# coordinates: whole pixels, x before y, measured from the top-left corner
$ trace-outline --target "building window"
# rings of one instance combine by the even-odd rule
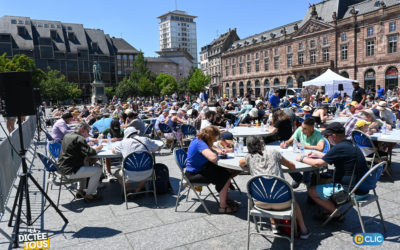
[[[27,33],[27,31],[25,27],[23,26],[18,26],[18,35],[23,36],[25,36]]]
[[[229,72],[229,67],[227,66],[225,66],[225,74],[226,72],[225,76],[228,76],[229,74],[228,70]]]
[[[278,48],[275,48],[274,50],[274,54],[275,56],[278,55]]]
[[[122,75],[122,71],[118,71],[118,75]]]
[[[235,75],[236,73],[236,65],[232,65],[232,75]]]
[[[259,56],[258,51],[255,55],[255,58],[258,59],[259,59]]]
[[[324,37],[323,40],[323,44],[324,46],[328,45],[329,42],[328,37]]]
[[[366,56],[373,56],[374,54],[374,42],[375,44],[374,40],[368,40],[370,41],[366,41]]]
[[[367,36],[370,37],[374,35],[374,31],[373,27],[369,27],[367,30]]]
[[[55,30],[50,30],[50,35],[53,40],[57,40],[58,38],[57,31]]]
[[[390,22],[389,25],[389,32],[395,32],[397,27],[396,26],[396,22]]]
[[[250,73],[251,71],[251,64],[249,61],[247,64],[247,73]]]
[[[310,51],[310,62],[311,64],[315,64],[316,62],[316,55],[315,51]]]
[[[298,64],[301,65],[304,63],[304,54],[303,53],[299,53],[298,56]]]
[[[341,60],[347,60],[348,58],[348,45],[345,45],[341,46]]]
[[[241,64],[242,60],[242,56],[239,57],[239,61]]]
[[[279,57],[275,57],[274,60],[274,69],[277,70],[279,69]]]
[[[323,51],[323,61],[329,61],[329,48],[324,48]]]
[[[121,59],[121,55],[117,55],[117,59],[120,60]]]
[[[259,72],[259,61],[257,61],[259,60],[255,61],[255,71],[258,72]]]
[[[290,46],[288,46],[287,51],[288,54],[292,53],[292,47]]]
[[[315,47],[315,40],[311,40],[310,43],[310,47],[313,48]]]
[[[392,36],[388,37],[388,53],[393,53],[397,52],[397,41],[398,39],[397,34],[396,36]]]
[[[243,74],[243,64],[241,64],[243,63],[239,64],[239,74]]]
[[[298,45],[298,50],[303,50],[303,45],[301,41]]]
[[[268,52],[269,51],[266,51],[264,57],[267,58],[269,57]]]
[[[287,60],[287,66],[288,68],[292,67],[292,55],[288,55]]]
[[[341,42],[343,42],[347,41],[347,34],[346,33],[342,33],[341,36]]]
[[[264,60],[264,70],[267,71],[269,70],[269,59],[267,56]]]
[[[249,62],[250,59],[250,55],[247,55],[247,59]]]

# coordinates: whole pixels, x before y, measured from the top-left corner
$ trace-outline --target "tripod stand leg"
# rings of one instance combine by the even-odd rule
[[[11,212],[11,213],[8,225],[10,227],[12,226],[12,222],[15,212],[16,207],[19,199],[20,194],[22,191],[22,178],[20,178],[16,194]]]
[[[18,198],[18,208],[15,225],[14,232],[13,246],[14,248],[18,248],[18,238],[20,226],[21,214],[22,213],[23,193],[25,188],[24,186],[28,183],[24,182],[23,183],[23,178],[21,178],[21,187],[20,191],[21,193]],[[13,217],[10,217],[10,221],[12,218]]]
[[[23,175],[24,183],[24,188],[25,198],[27,213],[26,218],[27,216],[27,225],[32,225],[31,209],[30,204],[29,194],[28,183],[28,178],[26,174],[24,177]]]
[[[39,190],[45,197],[46,199],[56,211],[62,218],[66,224],[69,223],[67,219],[58,208],[50,198],[44,191],[41,187],[29,172],[27,175]]]

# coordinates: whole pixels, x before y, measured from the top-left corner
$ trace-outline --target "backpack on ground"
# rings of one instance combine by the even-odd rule
[[[168,167],[164,164],[160,163],[156,163],[154,166],[155,173],[156,177],[155,185],[157,194],[161,194],[172,193],[172,187],[170,183],[169,176],[169,171]]]

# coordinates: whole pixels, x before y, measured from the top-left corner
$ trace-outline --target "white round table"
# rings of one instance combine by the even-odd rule
[[[258,127],[258,128],[254,126],[255,127],[243,127],[237,126],[239,127],[234,127],[234,128],[229,130],[233,135],[235,137],[240,137],[259,136],[266,136],[270,134],[269,132],[265,130],[262,126]]]
[[[335,122],[340,122],[338,123],[344,124],[351,118],[349,117],[335,117],[331,120],[328,120],[324,123],[329,124]]]
[[[294,153],[292,147],[286,149],[282,149],[279,145],[266,145],[266,149],[274,149],[280,152],[287,160],[291,161],[296,165],[296,169],[291,170],[284,166],[282,166],[283,171],[289,173],[304,172],[311,171],[315,171],[319,169],[310,165],[300,162],[296,161],[296,157],[301,153]],[[243,168],[239,166],[240,159],[244,158],[247,153],[247,149],[245,146],[244,149],[245,153],[242,153],[235,157],[233,153],[228,153],[228,159],[219,159],[216,165],[226,168],[241,171],[249,169],[247,168]],[[309,154],[310,150],[305,150],[305,154]]]

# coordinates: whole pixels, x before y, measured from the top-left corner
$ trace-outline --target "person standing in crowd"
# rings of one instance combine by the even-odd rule
[[[357,101],[357,103],[364,105],[366,100],[366,93],[364,89],[359,86],[359,82],[354,81],[352,84],[354,89],[352,95],[352,101]]]
[[[377,85],[377,97],[380,97],[378,98],[383,97],[384,97],[385,93],[385,90],[379,85]]]
[[[71,132],[74,131],[74,130],[67,125],[72,122],[73,116],[70,112],[63,114],[62,117],[58,120],[56,122],[53,126],[51,134],[52,138],[56,141],[61,142],[66,134]]]
[[[347,190],[349,186],[350,191],[355,185],[364,175],[368,170],[367,164],[364,156],[362,152],[358,147],[354,146],[351,141],[346,139],[345,132],[345,128],[339,122],[335,122],[328,125],[328,126],[323,132],[323,134],[333,146],[326,154],[318,152],[311,153],[307,156],[298,156],[295,160],[311,165],[315,167],[320,168],[328,164],[333,164],[335,168],[335,174],[334,179],[335,187],[335,191]],[[313,200],[324,209],[323,213],[314,218],[325,221],[335,209],[335,207],[330,198],[333,193],[333,184],[325,184],[308,188],[308,193]],[[356,190],[355,194],[361,198],[369,192],[368,190],[361,190],[360,188]],[[343,221],[344,218],[342,214],[338,213],[333,219],[337,221]],[[352,177],[353,172],[354,173],[353,180]]]
[[[280,90],[276,89],[273,94],[273,95],[270,96],[269,100],[270,108],[279,108],[280,99],[279,95],[279,91]]]
[[[83,198],[87,201],[95,201],[101,199],[97,194],[97,190],[102,172],[102,168],[99,166],[89,166],[87,159],[87,157],[96,155],[97,151],[101,150],[103,146],[99,145],[93,148],[88,144],[86,138],[89,138],[90,126],[86,123],[80,123],[76,128],[74,132],[66,134],[62,142],[60,155],[58,160],[59,166],[59,171],[65,175],[70,179],[79,179],[79,185],[78,192],[76,196],[78,198]],[[86,181],[89,178],[86,194],[83,189],[86,187]]]

